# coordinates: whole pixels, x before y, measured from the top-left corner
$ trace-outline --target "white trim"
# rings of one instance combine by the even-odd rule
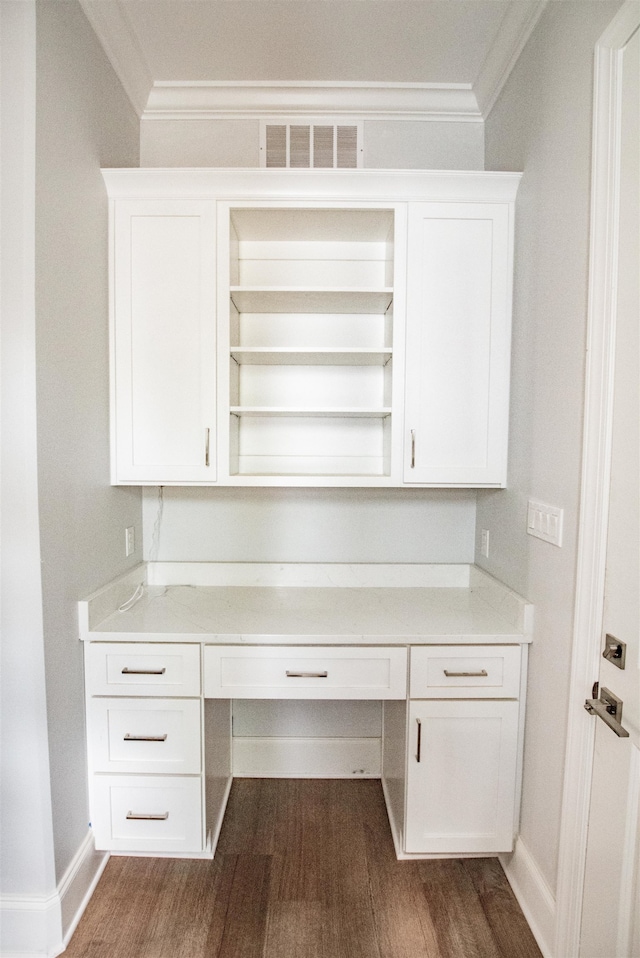
[[[474,93],[483,119],[488,117],[519,57],[535,28],[547,5],[548,0],[534,3],[510,3],[499,30],[473,86]]]
[[[518,836],[513,854],[499,856],[505,874],[542,953],[545,958],[550,958],[554,954],[552,946],[556,913],[556,902],[549,886],[523,841]]]
[[[108,852],[95,850],[93,831],[89,829],[84,840],[58,885],[57,892],[60,902],[63,938],[64,947],[68,944],[107,864],[110,856]]]
[[[627,0],[596,45],[595,58],[593,154],[587,360],[581,504],[571,680],[557,887],[557,916],[554,955],[571,957],[578,954],[582,908],[595,725],[582,707],[599,669],[605,566],[611,444],[614,364],[619,176],[621,50],[640,23],[640,4]]]
[[[0,901],[0,911],[2,918],[4,956],[18,955],[22,958],[53,958],[65,950],[90,899],[109,858],[109,853],[95,851],[93,834],[90,829],[54,892],[48,895],[4,895]]]
[[[410,83],[383,83],[372,81],[347,82],[329,81],[155,81],[152,86],[141,120],[212,119],[244,119],[285,115],[292,117],[338,116],[342,119],[386,119],[482,121],[477,102],[470,84]]]
[[[145,58],[144,53],[132,27],[125,5],[116,0],[109,3],[97,2],[93,0],[79,0],[80,5],[99,41],[136,113],[140,117],[144,110],[153,81],[151,72]]]
[[[546,0],[512,3],[502,21],[475,83],[387,83],[372,81],[347,82],[231,81],[189,81],[154,80],[123,0],[104,3],[93,0],[79,0],[83,9],[138,115],[145,120],[236,118],[253,118],[270,114],[338,114],[361,120],[365,118],[423,121],[481,122],[488,114],[546,5]]]
[[[412,200],[459,203],[514,203],[522,173],[489,171],[341,169],[326,171],[317,169],[237,168],[140,168],[102,169],[109,199],[213,199],[234,203],[251,202],[269,203],[281,200],[285,203],[295,203],[302,198],[308,204],[310,195],[314,197],[313,205],[320,205],[326,201],[352,205],[360,201],[370,204],[372,196],[376,197],[376,205],[395,204]],[[322,477],[321,482],[326,485],[326,477]]]

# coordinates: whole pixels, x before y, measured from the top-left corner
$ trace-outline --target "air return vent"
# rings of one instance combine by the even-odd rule
[[[276,168],[315,168],[324,169],[341,168],[345,169],[361,167],[362,163],[362,123],[348,124],[330,121],[307,122],[303,120],[290,121],[280,120],[261,121],[261,131],[260,153],[262,166]]]

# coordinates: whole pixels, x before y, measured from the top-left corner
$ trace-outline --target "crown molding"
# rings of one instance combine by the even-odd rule
[[[257,118],[278,115],[290,117],[341,116],[350,119],[389,119],[481,122],[489,113],[549,0],[518,0],[510,4],[474,84],[394,83],[369,82],[175,81],[155,81],[131,22],[125,0],[78,0],[139,117],[144,120]]]
[[[487,118],[499,96],[514,66],[546,7],[548,0],[540,0],[540,2],[515,2],[510,5],[501,23],[497,34],[473,86],[474,93],[483,119]]]
[[[255,118],[278,115],[310,117],[336,115],[351,119],[388,119],[480,121],[481,117],[475,96],[469,84],[378,83],[374,82],[280,82],[258,81],[230,82],[226,81],[172,82],[162,81],[153,84],[142,119],[206,119]]]
[[[142,117],[153,82],[153,78],[142,49],[137,39],[124,5],[120,0],[111,0],[107,3],[102,0],[79,0],[80,5],[88,20],[138,116]]]

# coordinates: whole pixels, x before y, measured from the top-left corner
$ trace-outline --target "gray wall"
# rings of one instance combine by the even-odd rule
[[[195,489],[165,488],[161,510],[156,490],[145,490],[143,502],[145,558],[168,561],[323,562],[473,562],[475,521],[475,492],[446,490],[304,489]]]
[[[536,604],[535,638],[531,651],[521,829],[521,838],[553,893],[555,889],[566,727],[565,705],[569,679],[575,587],[578,512],[580,487],[588,267],[592,91],[594,46],[620,3],[550,3],[512,73],[486,125],[486,168],[524,171],[517,204],[511,422],[508,489],[500,493],[479,492],[477,510],[477,547],[482,529],[490,530],[491,553],[488,562],[477,553],[477,562]],[[526,509],[529,496],[565,509],[564,541],[561,549],[526,535]]]
[[[141,498],[139,490],[116,489],[109,486],[107,219],[107,200],[99,166],[138,165],[139,122],[76,0],[39,1],[36,6],[37,68],[36,129],[36,320],[38,472],[47,709],[56,876],[58,882],[88,832],[82,650],[77,631],[77,600],[140,560],[140,552],[131,559],[124,559],[124,527],[135,524],[141,532]]]
[[[363,164],[366,168],[387,169],[465,169],[480,170],[484,168],[484,126],[483,122],[390,120],[370,119],[363,122]],[[260,165],[259,142],[259,121],[255,119],[221,119],[144,119],[141,124],[141,166],[146,167],[181,166],[206,167],[251,167]]]
[[[2,397],[1,492],[1,665],[0,672],[1,744],[0,808],[1,818],[0,891],[3,897],[27,893],[33,898],[50,894],[54,878],[46,714],[36,460],[35,312],[33,299],[35,175],[35,8],[23,3],[1,3],[0,8],[0,107],[2,176],[0,182],[2,256],[0,260]],[[2,909],[2,947],[12,942],[21,918]]]

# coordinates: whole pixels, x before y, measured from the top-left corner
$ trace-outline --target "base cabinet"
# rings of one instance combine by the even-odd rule
[[[96,848],[113,852],[170,855],[200,855],[205,851],[206,831],[204,799],[200,645],[112,642],[89,644],[85,650],[86,699],[91,816]]]
[[[517,644],[488,646],[437,645],[380,647],[376,646],[202,646],[198,643],[90,642],[85,649],[88,747],[91,812],[97,848],[123,853],[211,857],[230,788],[232,735],[229,702],[234,699],[383,700],[383,783],[394,840],[400,857],[488,855],[512,851],[517,822],[526,649]]]
[[[513,850],[519,703],[515,701],[473,700],[410,701],[409,720],[405,842],[405,851],[409,853],[497,853]]]

